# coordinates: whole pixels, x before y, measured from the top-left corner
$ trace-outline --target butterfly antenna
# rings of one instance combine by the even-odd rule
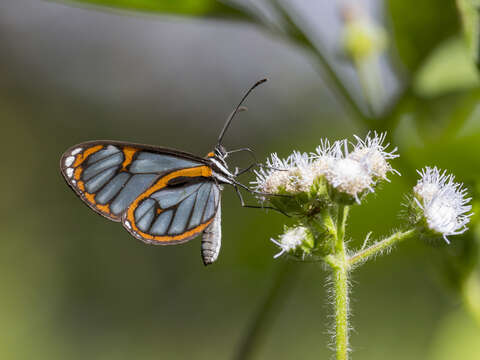
[[[241,106],[251,92],[258,86],[267,81],[267,79],[266,78],[262,78],[255,83],[245,94],[235,109],[230,115],[226,121],[224,126],[220,134],[218,139],[217,146],[220,146],[221,143],[225,134],[236,114],[241,111],[246,110],[246,108]]]

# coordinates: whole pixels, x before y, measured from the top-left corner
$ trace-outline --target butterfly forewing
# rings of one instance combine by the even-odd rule
[[[205,160],[190,154],[168,149],[128,143],[102,141],[82,143],[69,149],[61,158],[61,171],[67,182],[85,203],[98,213],[114,221],[121,221],[128,231],[136,237],[150,243],[176,243],[186,241],[196,236],[212,222],[219,203],[219,189],[211,175],[212,171]]]

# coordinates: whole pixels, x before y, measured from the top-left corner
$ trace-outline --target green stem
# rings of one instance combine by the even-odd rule
[[[364,250],[362,250],[353,255],[348,259],[348,263],[350,267],[354,266],[360,263],[365,261],[372,256],[376,255],[389,248],[396,243],[414,236],[416,232],[415,228],[406,231],[400,232],[400,231],[395,233],[389,237],[383,240],[378,242]]]
[[[379,64],[379,56],[374,55],[362,60],[357,60],[353,62],[358,74],[359,81],[363,91],[362,91],[371,114],[375,116],[380,113],[384,104],[384,92],[382,88],[381,76],[379,72],[381,68]]]
[[[348,322],[348,265],[346,261],[340,266],[333,268],[333,277],[335,293],[335,307],[336,329],[336,360],[348,360],[348,331],[349,327]],[[345,254],[343,251],[343,255],[345,258]]]
[[[349,206],[340,205],[337,212],[336,225],[334,260],[328,264],[332,267],[335,298],[335,326],[336,356],[337,360],[348,360],[348,332],[349,328],[348,321],[348,271],[349,267],[346,252],[344,239],[346,222],[348,216]]]

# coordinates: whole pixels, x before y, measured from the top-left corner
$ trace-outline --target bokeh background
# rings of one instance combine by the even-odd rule
[[[275,213],[242,208],[232,189],[225,189],[223,199],[223,246],[218,263],[206,268],[201,264],[199,239],[174,247],[150,247],[130,237],[118,224],[107,221],[86,208],[67,187],[59,172],[59,158],[65,149],[78,142],[97,139],[127,140],[171,147],[202,155],[211,150],[225,119],[246,89],[263,75],[271,79],[248,99],[249,111],[238,117],[224,140],[227,147],[251,146],[261,160],[274,151],[286,157],[292,150],[313,151],[323,136],[333,140],[358,134],[363,137],[369,129],[388,130],[403,159],[397,163],[403,177],[396,176],[352,212],[349,235],[353,248],[369,230],[378,238],[403,222],[398,215],[405,195],[416,181],[415,168],[436,164],[448,169],[475,192],[480,166],[480,91],[475,66],[476,60],[462,34],[461,16],[454,1],[356,1],[355,14],[384,29],[386,40],[365,71],[345,53],[346,16],[340,16],[349,2],[301,0],[281,1],[301,29],[318,48],[317,53],[305,48],[300,36],[288,37],[235,14],[225,18],[144,12],[107,11],[82,4],[28,0],[4,0],[0,2],[0,115],[2,142],[0,277],[0,359],[235,359],[259,312],[265,317],[250,359],[328,359],[332,310],[325,289],[326,274],[320,263],[290,263],[286,258],[272,259],[277,250],[269,239],[282,233],[285,218]],[[355,359],[479,359],[480,330],[458,288],[475,264],[475,246],[475,223],[470,234],[452,239],[452,247],[411,240],[355,271],[353,276],[351,345]],[[320,52],[336,73],[363,116],[353,113],[318,60]],[[269,1],[240,3],[281,27]],[[248,163],[248,156],[239,155],[230,159],[233,166]],[[468,257],[469,271],[458,269]],[[372,87],[364,80],[374,78],[380,82]],[[365,89],[374,91],[373,97],[365,96]],[[247,175],[242,180],[246,183],[253,179]],[[268,313],[261,312],[267,302]]]

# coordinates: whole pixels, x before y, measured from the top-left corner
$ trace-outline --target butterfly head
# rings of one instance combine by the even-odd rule
[[[217,175],[221,174],[221,178],[216,178],[222,182],[226,182],[230,183],[235,176],[233,173],[231,173],[226,162],[226,158],[230,155],[223,145],[217,145],[213,151],[208,153],[206,158],[209,160],[214,171]],[[229,181],[225,181],[225,179],[229,179]]]
[[[228,153],[226,149],[223,145],[217,145],[214,151],[214,155],[218,158],[225,160],[228,155]]]
[[[217,161],[222,161],[220,162],[225,163],[225,159],[227,158],[229,154],[225,147],[222,145],[217,145],[214,150],[214,151],[208,153],[206,157],[209,159],[215,158]]]

